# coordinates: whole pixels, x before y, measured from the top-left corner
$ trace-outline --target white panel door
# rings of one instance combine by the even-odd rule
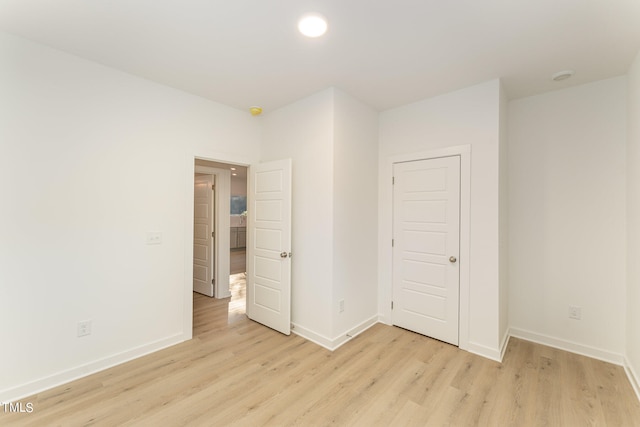
[[[287,335],[290,333],[291,293],[291,158],[256,165],[249,168],[249,179],[247,245],[247,314],[249,318]]]
[[[393,324],[458,346],[459,294],[459,261],[460,185],[460,156],[448,157],[394,164],[393,209],[393,299],[392,318]]]
[[[213,175],[195,174],[194,197],[194,232],[193,255],[193,287],[194,291],[213,297],[214,295],[213,274],[214,264],[213,226],[214,208],[214,198],[213,187],[214,179]]]

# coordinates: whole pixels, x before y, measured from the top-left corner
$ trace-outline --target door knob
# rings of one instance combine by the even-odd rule
[[[287,252],[281,252],[280,257],[283,258],[287,258],[288,254]]]
[[[457,260],[458,259],[454,256],[451,256],[449,259],[449,260],[451,263],[455,263]]]

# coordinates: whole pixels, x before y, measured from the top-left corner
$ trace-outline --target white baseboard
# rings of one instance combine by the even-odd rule
[[[488,347],[484,345],[472,342],[468,342],[465,348],[461,348],[461,349],[475,354],[498,362],[502,361],[503,350],[494,348]]]
[[[353,338],[377,323],[378,323],[378,316],[376,315],[332,339],[294,323],[291,332],[292,332],[331,351],[335,350]]]
[[[386,325],[393,326],[391,318],[386,316],[382,314],[379,314],[378,317],[378,323],[381,323]]]
[[[223,299],[228,298],[232,296],[230,292],[227,290],[221,292],[220,293],[219,297],[217,294],[215,297],[217,299]]]
[[[501,342],[500,349],[500,361],[501,363],[504,358],[504,356],[511,336],[508,328]]]
[[[460,349],[496,361],[501,362],[507,347],[508,341],[510,336],[508,329],[503,337],[501,345],[499,349],[491,348],[484,345],[472,342],[460,342],[458,346]],[[378,322],[386,325],[393,326],[391,320],[380,313],[378,316]]]
[[[35,394],[101,371],[174,345],[186,340],[183,333],[169,337],[129,350],[54,374],[17,387],[6,389],[0,391],[0,402],[13,402]]]
[[[323,347],[329,350],[332,350],[332,339],[329,338],[321,334],[319,334],[296,323],[292,323],[291,332],[295,334],[300,336],[305,339]]]
[[[510,334],[512,337],[519,338],[563,350],[593,358],[618,365],[624,365],[624,357],[623,355],[606,350],[577,343],[570,341],[528,331],[516,328],[510,328]]]
[[[624,368],[628,378],[639,400],[640,400],[640,376],[638,376],[636,372],[631,365],[626,357],[624,359]]]
[[[333,350],[334,350],[355,337],[368,329],[377,323],[378,323],[378,316],[376,315],[366,320],[355,327],[342,333],[338,337],[334,338],[333,343]]]

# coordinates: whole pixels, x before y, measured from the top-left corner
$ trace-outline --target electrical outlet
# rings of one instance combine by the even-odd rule
[[[581,320],[581,307],[575,306],[569,306],[569,317],[570,319]]]
[[[77,336],[79,337],[86,336],[91,334],[92,324],[91,320],[88,320],[84,321],[78,322],[77,327]]]
[[[146,244],[149,245],[158,245],[162,243],[162,233],[160,232],[148,232],[146,238]]]
[[[344,312],[344,306],[345,302],[344,300],[340,300],[339,303],[339,311],[340,313]]]

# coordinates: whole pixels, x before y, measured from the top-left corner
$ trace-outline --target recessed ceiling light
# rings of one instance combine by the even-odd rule
[[[325,18],[321,15],[316,13],[310,13],[302,16],[298,22],[298,28],[301,33],[306,36],[312,38],[319,37],[325,34],[327,30],[327,22]]]
[[[565,80],[573,76],[574,72],[573,70],[565,70],[556,73],[552,76],[552,80],[555,81],[560,81]]]
[[[234,167],[230,167],[230,170],[234,171],[237,169]]]
[[[237,176],[237,173],[232,173],[232,176]]]

